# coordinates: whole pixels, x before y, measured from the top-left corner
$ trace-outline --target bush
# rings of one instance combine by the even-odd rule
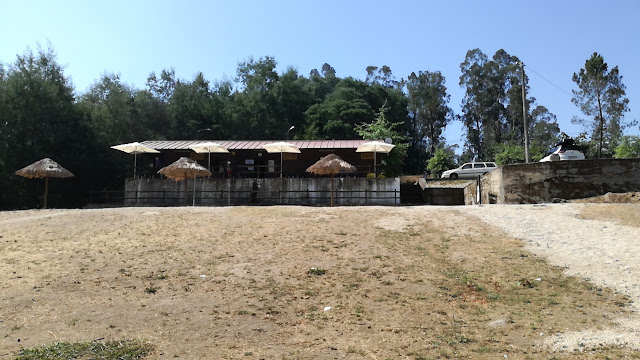
[[[495,155],[495,161],[498,166],[501,166],[509,164],[521,163],[525,163],[525,154],[524,147],[522,146],[511,144],[499,144],[494,147]]]
[[[620,144],[616,148],[614,158],[633,158],[640,157],[640,136],[622,136]]]
[[[455,153],[451,149],[437,148],[435,152],[433,157],[427,161],[427,168],[430,172],[434,178],[439,178],[444,171],[451,169],[455,167]]]

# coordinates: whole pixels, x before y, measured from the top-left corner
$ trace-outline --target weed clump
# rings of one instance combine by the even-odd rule
[[[320,276],[325,275],[327,270],[326,269],[311,267],[307,272],[307,274],[311,275]]]

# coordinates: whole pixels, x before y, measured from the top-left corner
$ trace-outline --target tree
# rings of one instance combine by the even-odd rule
[[[138,119],[133,117],[134,97],[134,90],[122,82],[119,75],[111,73],[104,73],[100,79],[92,84],[86,93],[82,95],[77,105],[81,112],[85,122],[95,136],[95,140],[105,147],[127,142],[138,141],[134,127],[137,127]]]
[[[370,105],[365,99],[365,95],[368,85],[361,81],[350,78],[346,78],[341,80],[336,86],[333,92],[325,97],[324,102],[310,106],[305,113],[306,121],[305,138],[349,139],[358,136],[355,127],[357,124],[373,122],[374,116],[374,112]]]
[[[389,88],[395,88],[402,87],[403,81],[397,81],[394,76],[390,67],[384,64],[380,69],[376,66],[368,66],[366,69],[367,73],[366,82],[370,84],[377,84]]]
[[[547,107],[541,106],[537,106],[531,113],[530,121],[528,121],[530,142],[530,150],[531,160],[536,161],[542,159],[546,154],[548,150],[552,148],[561,138],[561,132],[555,115],[548,111]]]
[[[71,84],[65,76],[63,67],[58,63],[55,52],[51,46],[44,48],[38,45],[36,52],[28,49],[6,68],[0,69],[0,142],[0,188],[12,190],[0,192],[0,203],[3,208],[36,207],[41,203],[38,198],[40,191],[34,189],[40,185],[36,182],[25,182],[22,178],[18,179],[14,171],[44,157],[50,157],[69,169],[75,169],[88,155],[82,149],[86,136],[85,129],[79,122],[79,117],[74,105],[75,100]],[[67,204],[78,200],[72,195],[65,200]],[[54,186],[69,186],[70,182]],[[57,199],[56,204],[65,204]]]
[[[624,128],[632,124],[624,122],[624,113],[629,111],[628,105],[629,101],[626,97],[626,88],[622,81],[617,65],[609,71],[608,65],[600,54],[595,51],[585,63],[585,67],[580,69],[579,73],[574,73],[572,79],[577,85],[580,90],[573,90],[572,102],[590,119],[574,118],[572,122],[581,124],[590,129],[592,140],[597,140],[598,157],[602,157],[604,149],[605,155],[610,156],[619,142]]]
[[[147,90],[153,94],[156,98],[163,102],[168,102],[174,91],[178,82],[175,76],[175,69],[171,68],[162,70],[159,79],[153,71],[148,77],[146,82]]]
[[[414,173],[423,173],[427,158],[434,155],[437,148],[441,147],[444,142],[442,134],[447,125],[454,119],[453,111],[448,105],[450,97],[445,86],[445,79],[440,72],[419,71],[418,75],[412,72],[407,81],[409,124],[407,130],[410,135],[409,155],[409,161],[414,162]]]
[[[464,154],[465,158],[486,159],[490,157],[495,145],[506,142],[523,145],[524,133],[522,106],[522,85],[518,58],[507,53],[502,49],[497,51],[491,60],[478,49],[467,51],[465,60],[460,66],[462,73],[459,84],[465,88],[465,97],[463,98],[461,118],[466,129],[467,141]],[[534,99],[530,98],[526,100],[528,105],[532,104]]]
[[[277,116],[278,105],[275,98],[274,90],[281,78],[276,71],[277,63],[273,57],[267,56],[256,61],[252,58],[239,64],[237,70],[237,79],[242,89],[234,94],[234,119],[238,137],[252,139],[277,139],[282,138],[283,128],[286,127]]]
[[[495,161],[497,165],[501,166],[509,164],[521,163],[525,163],[525,156],[524,147],[508,143],[504,143],[502,144],[496,144],[494,152],[495,152]]]
[[[390,138],[395,146],[385,157],[380,168],[382,175],[389,177],[398,177],[402,172],[408,146],[406,142],[406,138],[399,133],[396,129],[402,123],[392,123],[387,120],[385,114],[387,110],[384,105],[380,109],[377,118],[373,123],[365,123],[356,125],[356,132],[364,139],[385,139]]]
[[[170,127],[167,131],[170,137],[174,139],[185,139],[194,138],[198,132],[203,129],[210,129],[212,134],[219,134],[220,130],[220,119],[213,119],[213,95],[210,90],[209,83],[204,77],[203,73],[198,73],[192,82],[178,82],[171,97],[167,109],[170,121]]]
[[[455,153],[452,148],[439,147],[435,151],[432,157],[428,160],[427,164],[427,168],[433,178],[439,178],[444,171],[455,168]]]
[[[615,150],[615,158],[636,158],[640,157],[640,136],[623,136],[619,144]]]

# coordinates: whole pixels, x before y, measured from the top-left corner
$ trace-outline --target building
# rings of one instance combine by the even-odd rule
[[[314,177],[304,171],[325,155],[334,153],[357,168],[357,172],[347,175],[351,177],[365,177],[374,171],[374,158],[373,153],[356,153],[357,146],[369,140],[314,140],[286,141],[300,148],[301,154],[285,153],[268,153],[262,146],[281,140],[268,141],[264,140],[252,141],[195,140],[183,140],[179,141],[145,141],[141,143],[162,152],[151,156],[158,156],[164,167],[182,157],[188,157],[197,161],[204,167],[209,167],[209,153],[195,153],[189,146],[209,141],[217,143],[228,149],[229,153],[210,153],[210,168],[213,178],[222,178],[230,176],[234,178],[265,178],[280,177],[281,158],[284,166],[282,170],[284,177]],[[376,159],[378,167],[381,163],[384,154],[377,154]],[[153,168],[148,163],[144,168]],[[153,174],[152,170],[146,173]],[[141,174],[145,172],[143,168]]]

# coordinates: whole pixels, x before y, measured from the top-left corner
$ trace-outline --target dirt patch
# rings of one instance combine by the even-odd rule
[[[573,200],[569,202],[582,203],[640,203],[640,192],[631,192],[627,193],[608,193],[604,195],[589,198]]]
[[[434,207],[391,208],[387,207],[310,208],[276,207],[191,208],[134,208],[91,210],[50,210],[0,213],[0,356],[10,356],[21,348],[62,341],[90,341],[96,339],[142,339],[156,346],[153,358],[297,359],[372,358],[519,358],[546,359],[554,356],[571,359],[632,356],[634,348],[604,346],[587,353],[554,353],[543,344],[548,335],[591,328],[616,328],[615,320],[629,314],[629,299],[578,277],[567,276],[562,267],[553,266],[523,247],[524,243],[458,208]]]
[[[609,221],[621,225],[635,227],[640,227],[640,203],[635,204],[631,203],[625,204],[601,204],[597,206],[593,206],[585,207],[580,213],[580,217],[584,219],[605,221]]]

